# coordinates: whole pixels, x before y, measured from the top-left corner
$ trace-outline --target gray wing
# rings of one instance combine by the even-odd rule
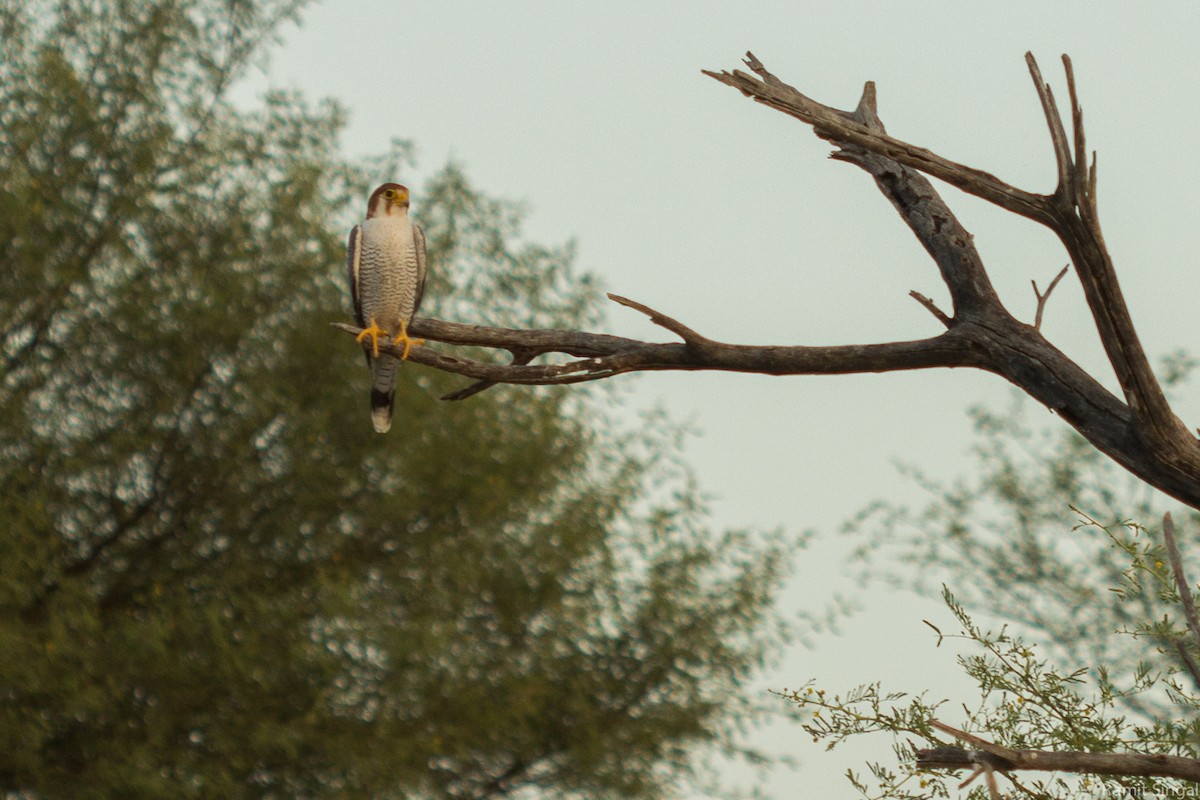
[[[416,291],[413,310],[414,316],[420,306],[423,296],[427,272],[426,238],[422,226],[414,224],[413,228],[414,246],[417,263]]]
[[[347,268],[349,283],[349,287],[353,305],[355,318],[359,326],[365,328],[367,323],[363,316],[360,295],[360,274],[362,249],[361,234],[361,226],[357,225],[350,231],[347,247]]]

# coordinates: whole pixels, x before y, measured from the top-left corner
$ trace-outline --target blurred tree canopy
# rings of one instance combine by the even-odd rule
[[[706,531],[702,502],[674,456],[676,431],[659,417],[625,434],[606,415],[603,395],[499,387],[461,404],[438,402],[453,379],[414,367],[402,370],[395,429],[384,438],[370,431],[366,373],[356,347],[327,324],[345,316],[344,235],[373,182],[397,176],[401,155],[364,167],[338,155],[343,109],[290,94],[273,94],[252,112],[235,109],[225,96],[298,4],[279,0],[0,0],[0,560],[0,795],[27,798],[320,797],[663,796],[697,768],[696,747],[735,749],[736,733],[755,716],[739,687],[781,635],[769,608],[785,564],[784,551],[766,536]],[[594,321],[596,289],[572,270],[572,250],[522,243],[519,212],[473,188],[452,165],[421,187],[415,212],[429,234],[431,274],[425,309],[500,324],[573,326]]]

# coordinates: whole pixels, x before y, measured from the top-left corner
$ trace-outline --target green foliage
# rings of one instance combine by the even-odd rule
[[[1197,757],[1200,729],[1195,722],[1166,718],[1150,724],[1136,723],[1119,712],[1122,698],[1168,687],[1177,704],[1176,715],[1194,707],[1199,698],[1181,692],[1173,677],[1140,673],[1132,686],[1118,690],[1102,671],[1097,679],[1090,679],[1086,668],[1063,673],[1040,654],[1040,648],[1003,628],[994,632],[980,628],[947,589],[942,594],[961,631],[938,639],[961,639],[971,644],[971,651],[957,660],[980,689],[975,706],[958,708],[946,701],[930,702],[925,695],[911,697],[904,693],[883,693],[878,685],[861,687],[841,696],[808,686],[784,695],[809,712],[805,730],[831,747],[853,736],[875,733],[904,735],[894,748],[898,766],[868,763],[871,781],[852,771],[847,776],[864,797],[917,798],[948,797],[963,775],[917,770],[914,766],[916,749],[961,745],[930,727],[929,720],[939,718],[1004,746],[1016,749],[1087,751],[1093,753],[1132,752]],[[1041,775],[1033,773],[1006,778],[1024,797],[1071,798],[1086,790],[1097,796],[1120,796],[1182,791],[1184,787],[1172,781],[1106,776]],[[979,787],[970,796],[986,799],[986,789]]]
[[[1158,538],[1130,520],[1157,521],[1170,506],[1071,431],[1034,427],[1025,419],[1030,408],[1018,399],[1006,414],[973,410],[980,441],[974,449],[976,464],[970,478],[947,485],[909,469],[933,500],[921,511],[878,505],[865,511],[847,527],[866,538],[858,553],[871,573],[924,593],[936,593],[942,583],[949,585],[966,608],[1008,621],[1045,647],[1058,663],[1103,666],[1116,682],[1131,681],[1146,666],[1146,641],[1136,642],[1118,633],[1139,631],[1148,636],[1147,622],[1169,615],[1176,630],[1183,626],[1174,594],[1164,594],[1161,582],[1137,579]],[[1178,513],[1184,557],[1192,574],[1200,567],[1200,515]],[[1128,699],[1127,711],[1152,720],[1172,710],[1160,698],[1138,694]],[[1175,643],[1160,637],[1153,641],[1162,668],[1182,666]],[[1189,372],[1184,357],[1169,358],[1166,373],[1182,380]]]
[[[919,772],[912,766],[916,748],[957,744],[928,726],[933,717],[1009,748],[1200,756],[1200,686],[1193,665],[1199,650],[1187,626],[1159,531],[1131,521],[1160,519],[1162,501],[1071,432],[1039,430],[1025,421],[1026,406],[1019,401],[1005,414],[974,410],[980,440],[971,477],[948,485],[909,470],[934,499],[920,513],[877,503],[846,527],[866,540],[857,552],[869,574],[928,593],[937,582],[959,630],[950,635],[935,627],[939,646],[949,638],[968,643],[958,662],[980,691],[974,706],[867,687],[828,697],[810,686],[786,695],[810,713],[805,729],[831,747],[857,734],[889,733],[897,737],[896,764],[869,764],[870,779],[851,773],[851,781],[865,797],[946,798],[961,776]],[[1027,773],[1014,776],[1018,796],[1062,798],[1180,793],[1187,788],[1165,780]],[[1179,528],[1186,571],[1194,576],[1200,561],[1200,525],[1192,514]],[[1179,385],[1195,367],[1193,359],[1176,354],[1165,365],[1168,386]],[[974,623],[972,614],[984,614],[1003,623],[997,632]],[[975,786],[969,796],[987,798],[987,788]]]
[[[344,234],[372,183],[395,176],[400,155],[360,168],[337,155],[342,109],[276,93],[251,113],[235,110],[223,97],[296,3],[213,0],[3,3],[0,9],[0,358],[0,741],[0,794],[27,797],[487,797],[505,793],[657,798],[693,773],[696,747],[732,748],[734,733],[754,717],[738,690],[779,638],[767,610],[785,564],[779,546],[747,533],[711,536],[693,486],[673,463],[674,431],[658,417],[624,434],[585,393],[498,387],[458,405],[435,399],[462,382],[416,367],[403,369],[392,435],[377,437],[369,425],[366,370],[353,342],[327,325],[344,317]],[[592,320],[596,287],[571,271],[572,250],[522,243],[517,211],[477,190],[451,165],[418,191],[432,252],[428,311],[490,323],[570,325]]]

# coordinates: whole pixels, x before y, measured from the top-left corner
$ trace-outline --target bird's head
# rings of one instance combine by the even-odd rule
[[[410,196],[408,188],[396,183],[385,183],[377,188],[372,194],[369,200],[367,218],[390,216],[400,216],[407,214],[410,204]]]

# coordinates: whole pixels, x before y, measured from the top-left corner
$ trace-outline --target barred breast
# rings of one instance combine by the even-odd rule
[[[419,285],[418,265],[412,226],[407,216],[371,218],[361,223],[360,298],[364,320],[369,324],[373,318],[382,329],[394,336],[399,333],[399,324],[402,319],[406,324],[413,318]]]

